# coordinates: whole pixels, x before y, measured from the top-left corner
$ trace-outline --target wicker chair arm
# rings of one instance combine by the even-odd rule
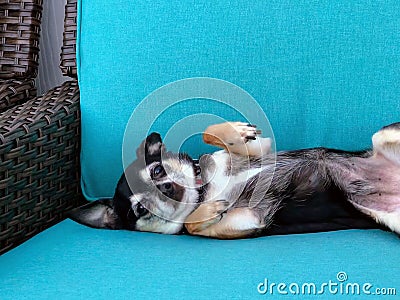
[[[0,79],[0,113],[14,106],[30,99],[36,96],[36,90],[35,83],[33,79],[23,79],[19,80],[15,79],[3,80]]]
[[[7,251],[52,225],[64,219],[67,211],[79,205],[82,200],[79,181],[80,120],[79,99],[79,90],[77,81],[68,81],[61,86],[51,90],[43,96],[38,97],[0,113],[0,253]]]

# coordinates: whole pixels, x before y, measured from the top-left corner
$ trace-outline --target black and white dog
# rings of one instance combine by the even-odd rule
[[[186,231],[190,234],[224,239],[241,238],[263,235],[313,232],[357,228],[386,228],[400,234],[400,122],[383,128],[372,136],[373,149],[368,151],[350,152],[321,148],[269,153],[270,140],[259,137],[255,126],[238,122],[230,122],[211,126],[203,133],[204,142],[225,148],[210,155],[203,155],[198,163],[187,155],[167,152],[159,134],[153,133],[146,138],[136,151],[137,158],[125,171],[119,181],[113,198],[95,201],[72,211],[71,218],[83,224],[98,228],[122,229],[174,234]]]

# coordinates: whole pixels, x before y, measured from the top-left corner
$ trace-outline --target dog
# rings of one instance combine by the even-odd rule
[[[223,149],[212,154],[205,154],[197,161],[185,153],[168,153],[159,133],[151,133],[136,150],[136,159],[125,171],[118,182],[113,198],[98,200],[72,210],[71,219],[88,226],[97,228],[122,229],[170,234],[186,233],[194,235],[222,239],[248,238],[264,235],[316,232],[346,229],[360,229],[379,228],[400,234],[400,122],[384,127],[372,136],[372,150],[352,152],[323,148],[316,148],[272,153],[271,140],[260,136],[261,132],[253,125],[240,122],[229,122],[210,126],[203,132],[203,141]]]

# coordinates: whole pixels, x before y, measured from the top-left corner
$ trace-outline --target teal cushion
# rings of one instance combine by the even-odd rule
[[[376,288],[396,288],[399,293],[398,267],[400,263],[399,238],[390,233],[374,230],[355,230],[315,234],[266,237],[248,240],[223,241],[187,236],[175,236],[135,232],[88,229],[67,219],[0,257],[0,295],[2,300],[37,299],[239,299],[332,299],[378,299],[362,292],[358,295],[338,293],[332,295],[326,287],[322,295],[279,295],[277,287],[261,296],[257,290],[258,285],[268,279],[268,286],[285,282],[287,292],[291,283],[301,286],[305,283],[315,283],[318,292],[324,283],[341,284],[336,275],[341,272],[347,273],[347,280],[339,274],[346,292],[346,284],[358,284],[361,288],[366,282],[372,285],[368,292],[375,293]],[[395,295],[386,297],[393,300]]]
[[[270,120],[275,136],[278,150],[322,146],[353,150],[370,147],[370,136],[382,126],[399,120],[400,71],[400,1],[365,1],[361,4],[346,0],[305,1],[301,0],[268,1],[260,0],[251,1],[211,0],[189,1],[174,0],[168,1],[97,1],[81,0],[79,4],[78,49],[78,67],[82,115],[82,184],[85,195],[90,198],[111,196],[123,168],[123,161],[128,162],[134,158],[135,147],[149,130],[166,133],[172,125],[195,114],[209,114],[230,120],[247,119],[251,122],[259,120],[260,114],[243,114],[215,101],[203,102],[188,102],[166,108],[165,98],[158,98],[148,102],[131,120],[133,129],[128,131],[131,141],[123,159],[122,152],[125,128],[131,115],[142,99],[164,85],[182,79],[196,77],[209,77],[228,81],[242,88],[255,98]],[[205,127],[214,119],[205,118],[189,119],[180,129],[188,136]],[[210,150],[202,145],[198,135],[185,144],[184,149],[195,156]],[[185,86],[174,90],[182,97]],[[229,91],[221,101],[228,101],[232,95]],[[182,136],[182,132],[177,129],[173,136]],[[224,88],[217,87],[223,97]],[[196,123],[194,130],[189,125]]]

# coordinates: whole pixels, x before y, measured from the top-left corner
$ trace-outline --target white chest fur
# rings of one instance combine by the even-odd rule
[[[234,175],[229,172],[230,159],[230,155],[224,150],[214,152],[211,156],[215,166],[210,168],[202,171],[207,172],[205,178],[208,185],[206,197],[205,201],[222,200],[226,200],[230,202],[236,199],[229,199],[232,195],[232,190],[239,187],[243,186],[250,178],[256,175],[261,172],[262,168],[256,168],[248,169]]]

